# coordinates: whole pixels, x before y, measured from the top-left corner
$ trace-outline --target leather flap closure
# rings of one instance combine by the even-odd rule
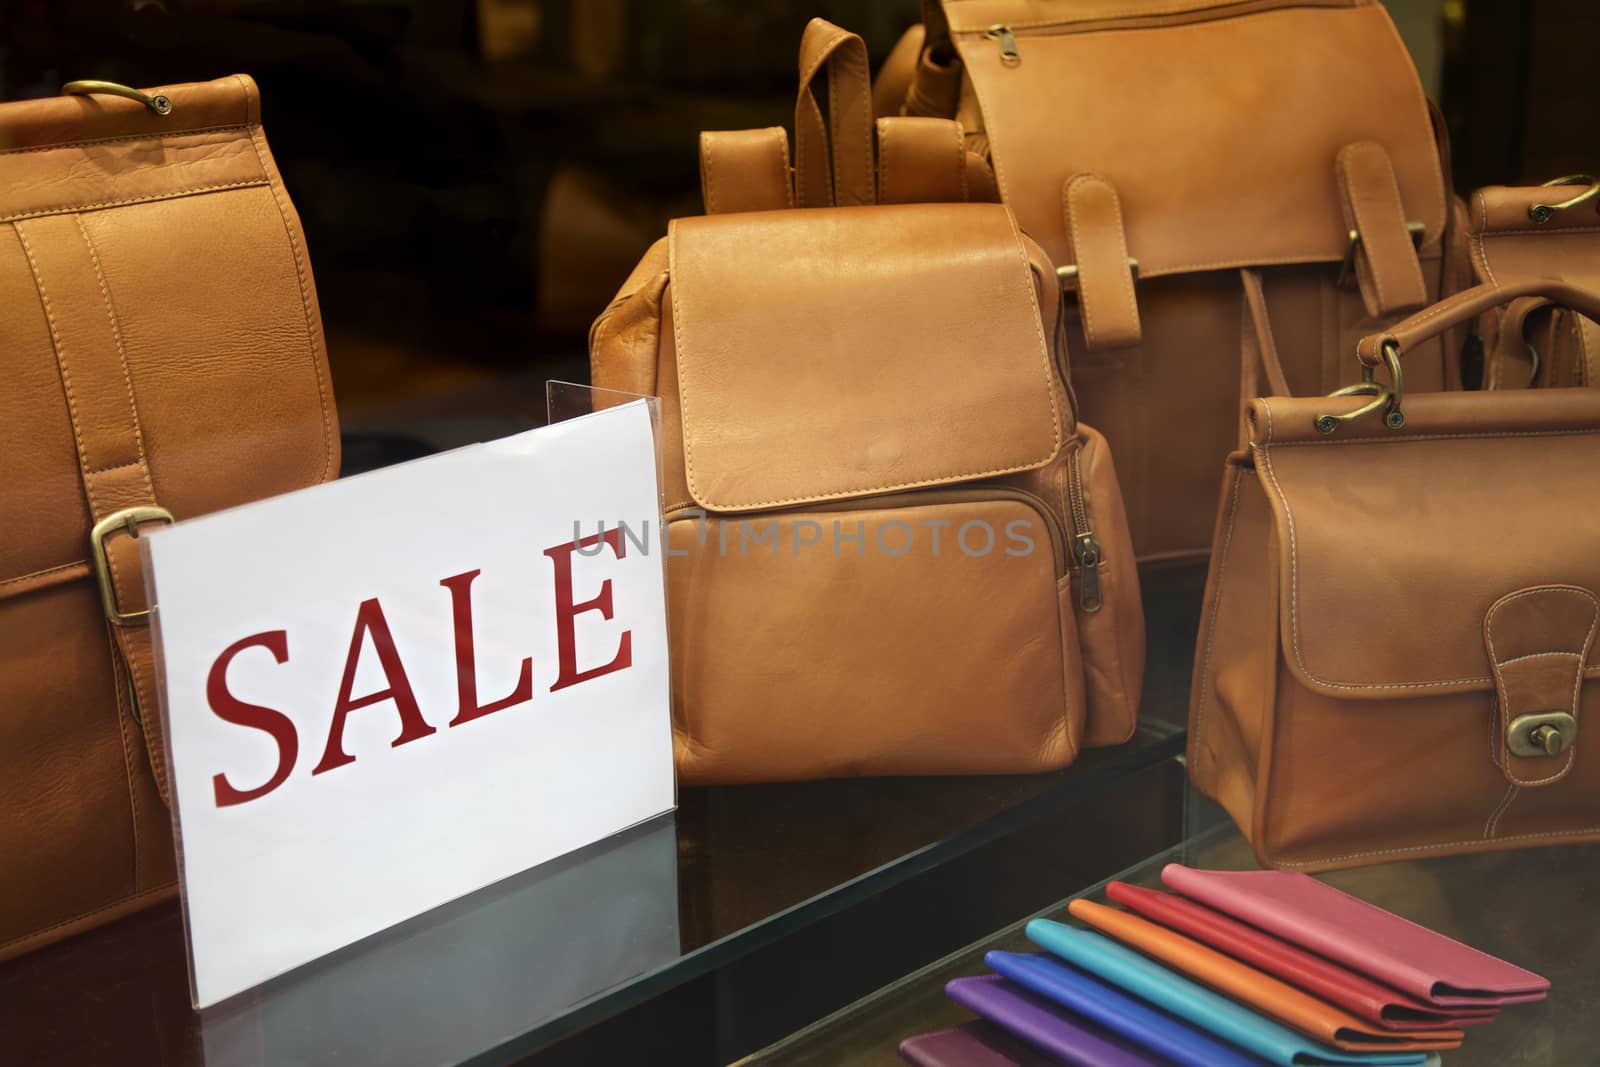
[[[1382,6],[1370,0],[1337,0],[1331,3],[1080,3],[1075,0],[944,0],[955,42],[973,84],[1002,194],[1027,232],[1059,263],[1071,263],[1061,200],[1062,183],[1079,172],[1094,172],[1109,181],[1120,197],[1129,255],[1138,260],[1140,277],[1273,264],[1342,261],[1349,245],[1335,164],[1341,148],[1361,141],[1379,145],[1391,161],[1406,221],[1423,223],[1422,251],[1436,250],[1446,222],[1448,197],[1425,95],[1406,49]],[[1010,26],[1016,55],[1009,60],[987,30],[996,24]],[[1081,102],[1064,120],[1062,101]]]
[[[1542,612],[1549,626],[1502,609],[1495,652],[1486,652],[1486,618],[1498,601],[1519,590],[1547,586],[1600,589],[1600,442],[1600,390],[1572,389],[1492,393],[1417,394],[1404,399],[1405,427],[1396,432],[1375,415],[1323,437],[1313,428],[1316,415],[1352,410],[1366,398],[1259,399],[1250,406],[1251,435],[1258,477],[1274,512],[1279,546],[1281,639],[1285,659],[1302,683],[1329,696],[1353,699],[1388,699],[1497,689],[1495,661],[1550,651],[1579,652],[1584,677],[1600,677],[1600,655],[1577,621]],[[1560,602],[1577,610],[1583,597],[1561,593]],[[1573,684],[1579,662],[1568,656],[1567,684]]]
[[[1576,586],[1550,585],[1517,590],[1497,600],[1486,615],[1483,627],[1485,647],[1493,670],[1500,727],[1496,758],[1509,782],[1520,787],[1551,784],[1565,776],[1575,761],[1580,707],[1580,693],[1585,670],[1600,622],[1600,598],[1591,590]]]
[[[789,506],[977,479],[1037,468],[1054,459],[1069,428],[1038,304],[1035,271],[1010,212],[1001,205],[920,204],[762,213],[676,220],[671,227],[671,298],[687,484],[694,501],[711,511],[738,511]]]

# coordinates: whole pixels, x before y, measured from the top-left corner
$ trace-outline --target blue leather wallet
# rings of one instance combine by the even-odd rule
[[[993,971],[1029,990],[1110,1031],[1117,1033],[1182,1067],[1260,1067],[1263,1061],[1170,1017],[1072,967],[1044,955],[990,951],[984,961]]]
[[[1381,1067],[1424,1067],[1429,1057],[1421,1052],[1348,1053],[1313,1041],[1239,1005],[1102,936],[1048,920],[1032,920],[1026,927],[1026,936],[1037,945],[1109,983],[1280,1067],[1338,1067],[1342,1065]]]

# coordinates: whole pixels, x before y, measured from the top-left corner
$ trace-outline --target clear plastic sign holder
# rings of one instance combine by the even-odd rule
[[[546,1024],[608,989],[668,964],[680,956],[676,824],[671,811],[423,912],[198,1012],[204,1060],[210,1067],[288,1063],[380,1064],[390,1067],[466,1062]],[[662,447],[658,399],[560,382],[547,382],[547,426],[584,418],[639,400],[648,406],[654,444],[656,503],[650,547],[664,573],[661,503]],[[156,642],[162,725],[171,737],[158,581],[147,544],[143,547]],[[181,868],[184,864],[184,835],[177,815],[173,825]],[[574,517],[571,528],[593,533],[595,516]],[[195,988],[193,942],[189,952],[192,997]]]

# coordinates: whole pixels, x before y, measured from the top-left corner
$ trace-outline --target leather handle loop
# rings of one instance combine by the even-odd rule
[[[795,182],[797,207],[866,205],[874,203],[873,105],[869,63],[863,39],[819,17],[808,23],[802,38],[799,60],[800,83],[795,112]],[[826,123],[812,87],[816,77],[827,71],[829,115]],[[832,163],[831,178],[829,171],[830,146]]]
[[[1461,291],[1411,316],[1385,331],[1365,336],[1357,345],[1357,356],[1365,367],[1377,367],[1382,361],[1382,347],[1391,343],[1401,355],[1418,344],[1466,322],[1488,310],[1526,296],[1541,296],[1558,306],[1572,309],[1592,319],[1600,320],[1600,292],[1555,279],[1526,278],[1503,284],[1485,284]]]

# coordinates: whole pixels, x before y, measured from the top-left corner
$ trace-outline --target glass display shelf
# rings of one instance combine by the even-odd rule
[[[189,1007],[182,918],[174,901],[0,966],[0,1063],[218,1065],[297,1064],[449,1064],[662,1062],[726,1064],[1027,912],[1182,838],[1182,730],[1199,574],[1178,569],[1144,577],[1152,640],[1145,709],[1137,735],[1125,745],[1087,751],[1066,771],[1036,775],[953,778],[863,779],[681,790],[677,812],[425,914],[203,1013]],[[926,917],[952,912],[963,916],[930,933]],[[640,1041],[653,1042],[658,1054],[640,1054]]]
[[[1553,987],[1546,1001],[1507,1007],[1493,1024],[1469,1028],[1463,1048],[1443,1054],[1443,1067],[1571,1067],[1594,1062],[1600,1027],[1593,1009],[1600,1000],[1600,929],[1592,920],[1595,887],[1600,885],[1600,844],[1437,858],[1320,874],[1327,883],[1548,977]],[[1070,923],[1065,899],[952,954],[740,1061],[737,1067],[904,1067],[896,1048],[903,1038],[968,1022],[973,1016],[944,997],[943,987],[951,978],[988,973],[982,958],[988,950],[1038,951],[1022,934],[1027,921],[1040,916]],[[1116,876],[1126,882],[1159,888],[1161,867],[1170,862],[1211,869],[1256,869],[1251,850],[1231,824],[1213,826]],[[1076,895],[1105,901],[1104,881]]]

